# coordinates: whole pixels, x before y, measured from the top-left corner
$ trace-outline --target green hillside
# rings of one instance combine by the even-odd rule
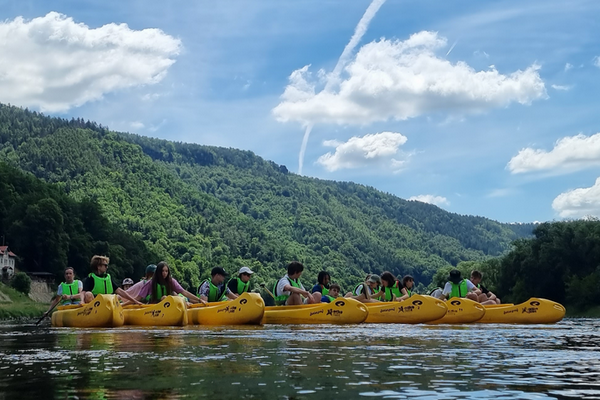
[[[322,269],[330,270],[338,282],[348,286],[365,273],[389,270],[396,274],[413,274],[421,283],[428,284],[437,269],[468,260],[481,260],[507,252],[513,240],[530,235],[534,226],[501,224],[485,218],[457,215],[428,204],[405,200],[362,185],[303,177],[288,172],[287,168],[265,160],[247,151],[172,142],[116,132],[89,121],[52,118],[15,107],[0,105],[0,160],[56,186],[74,200],[98,203],[109,221],[125,231],[143,238],[149,252],[169,261],[175,268],[176,276],[192,286],[216,264],[232,270],[242,265],[248,265],[260,274],[259,281],[282,275],[286,263],[296,258],[306,264],[309,271],[306,282]],[[37,268],[50,268],[42,264]]]

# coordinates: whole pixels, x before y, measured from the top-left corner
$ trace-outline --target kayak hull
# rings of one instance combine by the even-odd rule
[[[369,310],[369,314],[365,321],[367,323],[391,323],[414,324],[432,321],[442,318],[447,312],[447,307],[444,301],[435,298],[430,296],[414,295],[409,298],[400,302],[370,303],[365,304]]]
[[[260,324],[264,313],[265,308],[264,301],[258,293],[244,293],[236,299],[232,301],[219,302],[211,303],[207,306],[193,305],[187,310],[188,320],[191,325],[211,325],[215,326],[222,325],[235,325]]]
[[[478,321],[483,318],[486,312],[484,306],[474,301],[467,299],[453,297],[446,301],[446,305],[448,309],[446,313],[442,318],[429,322],[432,324],[453,324],[470,323]]]
[[[91,303],[80,305],[60,306],[52,315],[52,325],[56,327],[116,327],[124,325],[123,309],[116,295],[108,295],[98,294]]]
[[[565,307],[560,304],[550,300],[538,298],[531,298],[523,303],[515,305],[511,304],[505,305],[500,305],[484,306],[486,310],[485,315],[477,322],[484,323],[528,324],[548,324],[558,322],[564,318],[566,310]]]
[[[263,324],[357,324],[365,321],[369,313],[366,305],[353,299],[343,298],[339,298],[330,303],[324,303],[293,306],[281,306],[265,307],[265,311],[263,319]]]
[[[124,313],[124,321],[125,325],[147,326],[185,326],[188,322],[186,304],[185,299],[180,296],[167,296],[160,302],[155,304],[141,305],[128,305],[123,307]]]

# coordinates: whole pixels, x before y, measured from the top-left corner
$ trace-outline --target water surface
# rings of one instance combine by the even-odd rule
[[[558,399],[600,398],[600,319],[567,319],[557,324],[533,326],[517,325],[415,325],[287,326],[153,328],[83,329],[40,327],[29,325],[0,324],[0,400],[19,398],[62,399],[166,399],[195,398],[228,399],[232,398],[285,399],[319,398],[336,399],[394,399],[409,398],[444,399]]]

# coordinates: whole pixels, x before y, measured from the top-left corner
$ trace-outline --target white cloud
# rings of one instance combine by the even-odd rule
[[[565,73],[566,72],[573,68],[573,65],[569,63],[566,63],[564,69]]]
[[[141,122],[139,121],[133,121],[135,122],[131,122],[130,125],[132,129],[137,129],[135,130],[143,129],[145,125]]]
[[[545,86],[538,73],[539,66],[533,65],[523,71],[519,70],[508,75],[502,75],[494,68],[484,71],[476,71],[464,62],[453,64],[447,60],[436,56],[435,52],[446,45],[446,39],[433,32],[420,32],[403,41],[384,39],[364,45],[345,68],[339,84],[328,90],[316,90],[323,85],[323,80],[313,78],[308,65],[291,73],[289,83],[281,97],[282,101],[272,111],[280,122],[296,121],[306,125],[317,123],[364,124],[376,121],[384,121],[390,118],[402,120],[431,112],[444,111],[457,114],[484,111],[494,107],[502,107],[514,102],[525,104],[547,96]]]
[[[427,195],[419,195],[417,196],[413,196],[408,199],[408,200],[424,202],[425,203],[433,204],[439,206],[445,205],[449,205],[450,203],[447,199],[447,198],[441,196]]]
[[[595,66],[600,68],[600,56],[596,56],[593,60],[593,63]]]
[[[573,86],[562,85],[558,85],[552,84],[551,87],[556,90],[563,91],[567,91],[573,88],[571,87]]]
[[[600,178],[598,178],[593,186],[589,188],[580,188],[568,191],[557,196],[552,203],[552,208],[558,213],[560,217],[567,218],[578,218],[591,215],[596,217],[600,216]]]
[[[109,24],[93,29],[66,16],[55,12],[50,12],[46,16],[28,20],[18,17],[11,21],[0,21],[0,101],[39,109],[50,112],[62,112],[90,101],[101,99],[104,94],[126,88],[142,85],[154,84],[162,80],[181,48],[181,41],[157,29],[132,30],[125,24]]]
[[[490,198],[501,197],[505,197],[510,195],[513,193],[513,189],[507,188],[502,188],[498,189],[493,189],[490,193],[486,196]]]
[[[506,167],[510,172],[514,174],[546,170],[556,170],[560,169],[567,172],[584,169],[588,167],[600,164],[600,133],[588,137],[582,134],[570,137],[565,137],[558,140],[552,150],[548,152],[544,150],[529,148],[525,148],[519,151],[517,155],[510,160]]]
[[[317,163],[322,165],[329,171],[335,171],[341,169],[365,167],[377,165],[390,167],[392,170],[396,171],[402,168],[406,161],[394,158],[399,152],[399,147],[408,141],[405,136],[399,133],[389,132],[381,132],[383,133],[369,134],[362,137],[352,137],[346,142],[341,142],[333,140],[324,141],[322,145],[335,148],[335,153],[329,152],[318,158]]]

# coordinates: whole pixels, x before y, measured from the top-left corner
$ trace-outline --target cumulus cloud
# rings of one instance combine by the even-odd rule
[[[558,213],[560,217],[567,218],[579,218],[592,215],[596,217],[600,216],[600,178],[598,178],[593,186],[588,188],[580,188],[568,191],[557,196],[552,203],[552,208]]]
[[[453,63],[436,55],[436,51],[446,46],[446,39],[433,32],[424,31],[413,35],[405,41],[384,39],[364,45],[345,68],[338,85],[328,90],[318,90],[324,86],[322,74],[314,77],[309,69],[309,65],[292,72],[279,104],[273,110],[274,116],[281,122],[296,121],[306,125],[317,123],[363,124],[392,118],[402,120],[431,112],[444,111],[457,114],[484,111],[494,107],[502,107],[514,102],[529,104],[534,100],[547,97],[544,83],[538,73],[539,66],[535,65],[506,75],[501,74],[493,67],[484,71],[476,71],[464,62]]]
[[[403,134],[391,132],[381,132],[383,133],[369,134],[362,137],[352,137],[346,142],[341,142],[333,140],[324,141],[322,145],[335,148],[335,152],[329,152],[318,158],[317,163],[322,165],[329,171],[335,171],[340,169],[344,169],[374,166],[374,165],[388,167],[395,171],[401,169],[407,160],[399,160],[394,157],[398,155],[400,146],[406,143],[407,139]]]
[[[62,14],[51,12],[45,16],[28,20],[18,17],[11,21],[0,21],[0,101],[35,108],[50,112],[62,112],[90,101],[101,99],[105,93],[136,86],[154,84],[162,80],[168,69],[176,61],[172,58],[180,53],[181,41],[157,29],[132,30],[125,24],[109,24],[93,29]]]
[[[431,195],[427,194],[429,195],[423,195],[413,196],[408,199],[409,200],[418,201],[426,203],[433,204],[439,206],[445,205],[449,205],[450,203],[447,199],[447,198],[440,196]]]
[[[532,172],[546,170],[561,170],[569,172],[582,169],[600,164],[600,133],[588,137],[582,134],[570,137],[565,137],[558,140],[552,150],[548,152],[544,150],[531,148],[525,148],[519,151],[519,153],[509,161],[506,168],[513,174]]]

